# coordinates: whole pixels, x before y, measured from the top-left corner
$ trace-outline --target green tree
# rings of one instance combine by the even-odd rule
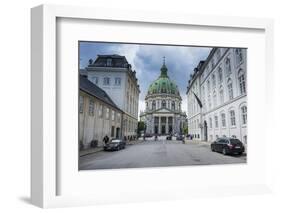
[[[145,123],[143,121],[139,121],[138,123],[138,127],[137,132],[139,136],[143,130],[144,132],[146,128],[146,127]]]
[[[186,136],[188,133],[188,127],[187,126],[183,128],[183,132]]]

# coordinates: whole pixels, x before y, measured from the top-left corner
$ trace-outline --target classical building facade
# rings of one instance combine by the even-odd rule
[[[247,50],[242,48],[213,48],[205,61],[201,61],[195,69],[189,80],[187,90],[188,116],[188,124],[189,134],[196,140],[212,141],[219,137],[225,136],[238,138],[245,144],[247,144],[247,86],[246,82],[247,76]]]
[[[131,139],[136,137],[137,129],[138,117],[139,95],[140,91],[138,83],[138,79],[136,77],[136,71],[132,69],[131,65],[128,62],[124,56],[116,55],[98,55],[94,62],[91,58],[88,65],[85,69],[87,73],[88,78],[90,81],[104,90],[118,107],[124,112],[123,116],[122,125],[122,136],[127,139]]]
[[[97,86],[92,83],[84,76],[80,75],[79,106],[79,137],[80,147],[84,149],[89,148],[93,141],[97,141],[97,146],[102,146],[104,136],[106,135],[110,138],[121,138],[122,125],[121,127],[122,116],[123,112],[116,105],[107,94],[106,92]]]
[[[181,133],[183,129],[184,122],[186,121],[186,114],[182,112],[181,107],[181,103],[182,99],[179,92],[177,85],[173,82],[172,82],[167,74],[168,70],[164,61],[161,71],[160,76],[156,80],[152,82],[148,89],[147,94],[145,98],[145,102],[146,106],[145,111],[141,112],[140,116],[140,120],[144,122],[146,126],[146,134],[168,134]]]

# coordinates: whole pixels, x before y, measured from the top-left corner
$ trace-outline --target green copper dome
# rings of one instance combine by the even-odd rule
[[[157,94],[170,94],[179,95],[179,93],[178,88],[176,84],[170,80],[168,74],[167,75],[168,70],[164,62],[161,68],[161,73],[159,77],[150,85],[148,91],[148,95]]]

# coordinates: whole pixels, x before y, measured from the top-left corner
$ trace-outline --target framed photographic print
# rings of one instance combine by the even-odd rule
[[[70,206],[109,203],[151,201],[195,197],[237,195],[270,192],[271,174],[268,151],[270,146],[267,137],[271,131],[260,124],[261,120],[270,122],[264,110],[272,108],[271,104],[269,76],[272,71],[272,21],[267,19],[201,16],[194,16],[183,14],[169,14],[114,10],[104,13],[97,8],[91,8],[44,5],[32,9],[32,176],[31,199],[34,204],[43,207]]]

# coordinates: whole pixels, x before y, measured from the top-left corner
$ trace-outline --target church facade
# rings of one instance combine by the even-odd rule
[[[179,92],[177,85],[172,81],[170,79],[168,75],[168,70],[166,66],[164,61],[160,71],[161,71],[160,76],[154,81],[149,86],[147,94],[145,98],[145,102],[146,106],[144,111],[140,115],[140,120],[144,122],[146,127],[145,133],[148,134],[165,135],[169,134],[182,133],[183,129],[186,119],[186,115],[182,112],[181,107],[181,103],[182,99]]]

